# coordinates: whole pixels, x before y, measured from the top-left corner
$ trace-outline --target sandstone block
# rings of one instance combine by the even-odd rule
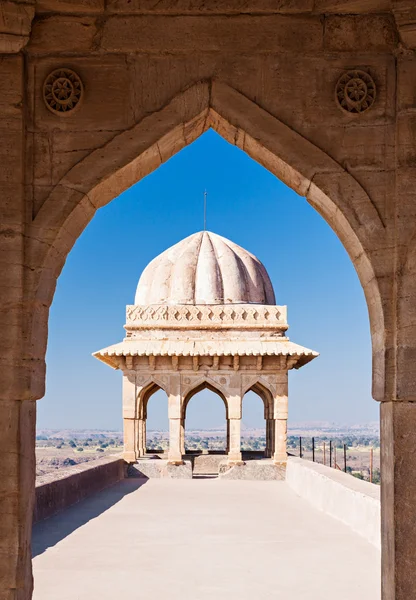
[[[285,465],[277,465],[271,461],[264,459],[262,460],[251,460],[239,465],[230,465],[227,460],[219,464],[219,478],[224,479],[237,480],[241,479],[246,480],[285,480]]]
[[[29,45],[28,46],[28,51],[36,55],[43,54],[72,52],[85,53],[93,49],[94,38],[97,33],[97,27],[94,17],[51,16],[34,23]]]
[[[177,53],[216,52],[237,54],[241,52],[248,55],[255,53],[266,54],[270,52],[297,50],[301,46],[304,52],[322,52],[322,41],[323,29],[321,21],[315,17],[306,18],[300,17],[293,19],[282,15],[262,17],[242,15],[225,19],[221,17],[200,17],[132,16],[128,18],[117,16],[110,17],[104,24],[100,45],[102,49],[108,52],[116,52]]]
[[[103,12],[105,7],[105,0],[37,0],[36,7],[37,12],[41,14],[53,12],[54,13],[77,13],[94,14]]]
[[[35,13],[35,7],[31,4],[23,4],[16,2],[6,0],[2,0],[0,15],[0,33],[3,34],[12,34],[11,35],[24,38],[29,35],[33,18]]]
[[[126,0],[108,0],[107,5],[107,10],[112,13],[120,13],[125,14],[129,13],[146,14],[165,13],[179,14],[222,14],[267,13],[288,13],[293,14],[311,12],[314,6],[313,0],[281,0],[277,3],[273,0],[252,0],[248,2],[245,0],[235,0],[232,2],[225,2],[222,0],[216,0],[208,2],[204,2],[204,0],[160,0],[156,2],[153,0],[131,0],[127,3]]]
[[[359,48],[361,52],[369,51],[376,52],[387,52],[393,50],[397,44],[397,35],[394,20],[389,16],[371,15],[361,16],[355,16],[347,15],[345,16],[331,16],[326,18],[325,25],[324,46],[326,50],[334,52],[354,52]]]

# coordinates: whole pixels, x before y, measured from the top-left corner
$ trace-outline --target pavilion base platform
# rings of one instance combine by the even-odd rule
[[[251,460],[241,463],[233,464],[228,461],[221,462],[219,466],[219,478],[233,480],[284,480],[286,472],[286,463],[275,464],[271,459],[263,459],[257,460]]]
[[[167,459],[162,459],[158,458],[142,458],[129,465],[127,471],[128,477],[144,478],[148,479],[155,478],[182,479],[192,479],[193,473],[192,464],[190,460],[184,460],[182,464],[177,465],[169,463]]]

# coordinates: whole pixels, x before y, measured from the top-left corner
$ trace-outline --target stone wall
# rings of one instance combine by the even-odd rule
[[[125,477],[125,462],[119,458],[112,457],[97,460],[68,468],[37,478],[33,523],[45,519],[57,513],[95,493],[119,481]]]
[[[378,548],[380,548],[381,525],[380,520],[380,487],[353,477],[345,473],[320,464],[289,456],[286,472],[286,483],[298,494],[318,509],[343,522]]]

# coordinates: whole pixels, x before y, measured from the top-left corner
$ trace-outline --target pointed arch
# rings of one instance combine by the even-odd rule
[[[226,394],[224,390],[213,380],[207,377],[205,377],[198,382],[195,382],[184,394],[182,406],[182,419],[186,419],[186,413],[187,407],[191,399],[202,390],[207,389],[212,392],[216,394],[223,400],[225,407],[226,414],[226,418],[228,418],[228,404]]]
[[[373,397],[380,399],[384,396],[384,356],[385,334],[383,307],[374,265],[378,265],[375,250],[385,231],[384,224],[372,200],[355,178],[325,152],[271,114],[228,85],[215,80],[195,84],[176,96],[162,109],[146,117],[129,129],[117,135],[101,147],[94,150],[72,168],[53,189],[30,226],[27,251],[27,286],[33,297],[34,307],[30,335],[32,356],[38,357],[44,368],[46,337],[40,333],[47,330],[48,311],[53,297],[57,278],[73,245],[97,210],[144,177],[211,127],[228,141],[236,145],[310,202],[334,230],[346,249],[355,267],[364,290],[369,311],[373,350]]]

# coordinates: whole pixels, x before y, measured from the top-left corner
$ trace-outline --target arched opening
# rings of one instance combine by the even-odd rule
[[[166,392],[153,383],[142,397],[139,415],[143,420],[143,438],[142,449],[144,457],[146,453],[157,454],[167,454],[169,447],[169,439],[168,432],[169,428],[168,413],[168,398]]]
[[[245,460],[252,458],[271,458],[274,451],[273,443],[274,439],[273,418],[273,410],[272,399],[269,391],[259,384],[256,384],[244,394],[242,402],[242,418],[241,449]]]
[[[54,189],[37,214],[29,233],[28,265],[31,269],[29,287],[32,291],[35,310],[30,312],[35,317],[29,325],[32,353],[38,356],[40,362],[33,367],[41,371],[32,374],[32,397],[38,398],[44,395],[44,362],[48,314],[58,276],[73,245],[96,211],[148,174],[211,127],[228,141],[235,144],[299,194],[305,197],[335,231],[348,253],[356,269],[366,297],[370,320],[373,354],[373,398],[381,400],[385,397],[384,315],[375,269],[384,262],[373,251],[380,236],[384,236],[385,228],[376,207],[358,181],[323,151],[235,90],[217,81],[207,83],[199,83],[177,96],[162,110],[142,120],[130,130],[121,134],[77,163]]]
[[[357,213],[351,218],[352,225],[340,207],[331,200],[331,186],[325,179],[325,174],[319,174],[315,177],[314,172],[306,170],[308,175],[301,175],[279,156],[278,152],[267,149],[267,124],[260,128],[260,137],[264,138],[265,145],[260,144],[258,138],[250,137],[250,124],[244,129],[230,124],[238,120],[231,117],[228,120],[209,108],[209,117],[204,114],[204,123],[208,123],[228,139],[232,140],[248,153],[288,183],[293,188],[305,195],[335,229],[347,248],[356,267],[367,296],[370,313],[374,355],[380,368],[375,371],[377,378],[374,395],[381,398],[384,388],[384,374],[383,349],[384,337],[381,333],[383,327],[381,305],[376,281],[370,259],[358,237],[358,233],[367,245],[369,235],[364,218],[363,223],[357,222]],[[54,281],[73,242],[91,218],[97,208],[109,201],[120,191],[128,186],[129,181],[134,182],[158,166],[153,164],[149,170],[147,149],[140,154],[145,163],[140,164],[134,159],[111,174],[101,174],[99,183],[95,182],[88,191],[77,190],[83,199],[74,208],[72,204],[74,188],[69,185],[63,185],[62,193],[68,202],[64,208],[67,212],[56,238],[52,241],[50,251],[43,262],[44,271],[36,290],[37,308],[40,314],[39,323],[33,323],[32,338],[34,348],[39,340],[36,334],[37,328],[47,312],[53,289],[49,277]],[[182,127],[179,135],[175,129],[161,136],[156,144],[166,144],[165,136],[170,135],[180,142],[174,146],[175,152],[194,139],[192,135],[197,131],[199,136],[205,129],[194,130],[193,134],[182,143]],[[333,167],[337,181],[335,195],[342,195],[338,188],[344,186],[346,174]],[[39,219],[35,226],[41,229],[48,224],[49,215],[46,209],[38,214]],[[352,194],[357,194],[367,208],[365,196],[354,186]],[[276,137],[280,132],[274,132],[273,143]],[[37,248],[32,248],[36,255]],[[379,224],[376,218],[373,223]],[[170,158],[168,152],[165,157]]]
[[[185,398],[183,406],[182,424],[183,432],[183,454],[190,453],[213,453],[225,455],[228,451],[227,446],[227,430],[228,416],[227,403],[223,394],[213,386],[207,382],[203,382],[189,393]]]

